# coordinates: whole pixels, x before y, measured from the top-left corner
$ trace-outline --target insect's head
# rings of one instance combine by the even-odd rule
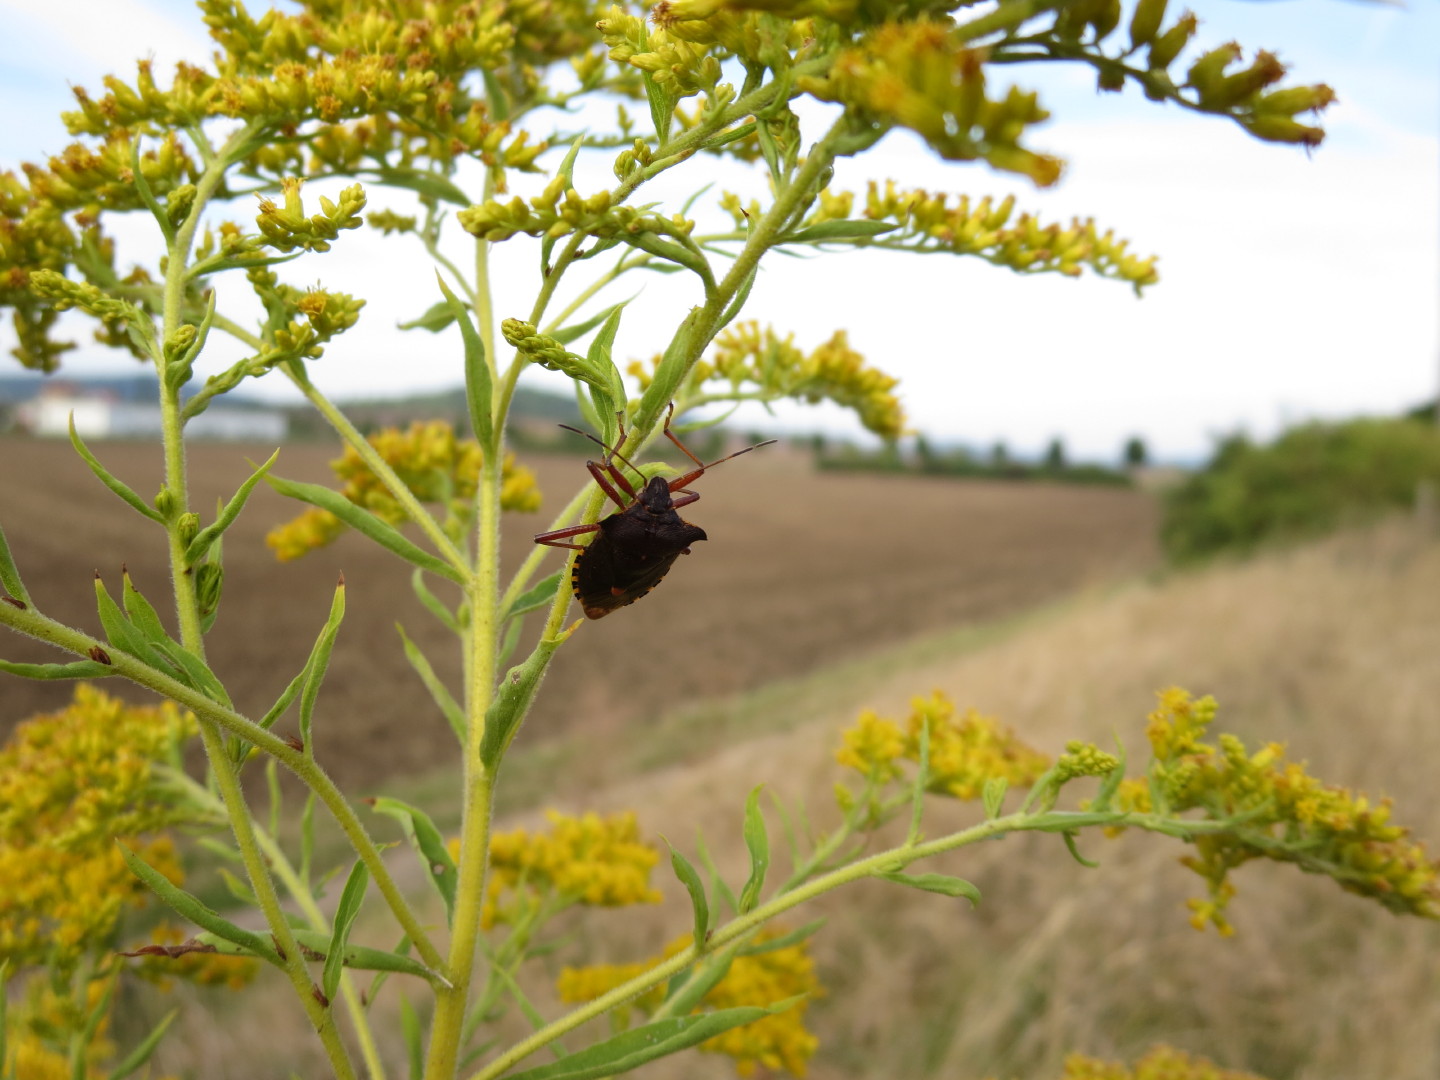
[[[672,510],[673,501],[669,484],[663,476],[656,475],[651,478],[637,496],[637,502],[653,515],[664,515]]]

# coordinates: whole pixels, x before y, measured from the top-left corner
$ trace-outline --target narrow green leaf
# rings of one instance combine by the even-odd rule
[[[184,671],[186,678],[193,686],[212,700],[228,708],[233,708],[233,704],[223,685],[207,665],[198,657],[175,642],[166,640],[153,642],[154,647]]]
[[[106,677],[115,674],[113,667],[92,660],[78,661],[61,664],[55,663],[43,664],[11,662],[0,660],[0,671],[20,677],[41,680],[86,679]]]
[[[603,323],[612,316],[615,311],[631,301],[627,300],[621,303],[605,309],[588,319],[580,323],[560,328],[550,332],[549,336],[562,344],[567,345],[581,337]]]
[[[964,898],[970,900],[973,906],[978,906],[980,899],[980,893],[977,887],[971,883],[960,878],[934,873],[913,876],[898,872],[876,874],[876,876],[892,882],[954,898]]]
[[[203,558],[209,549],[239,516],[254,488],[276,462],[280,452],[279,448],[245,480],[219,514],[216,521],[199,532],[187,547],[184,558],[187,565],[193,565]]]
[[[113,646],[138,658],[143,662],[160,671],[167,671],[171,668],[156,651],[148,644],[139,630],[131,624],[119,607],[109,595],[97,571],[94,580],[99,618],[109,643]],[[179,677],[184,679],[183,672]]]
[[[464,574],[444,560],[426,551],[406,538],[395,528],[368,511],[351,502],[339,493],[321,485],[290,481],[267,475],[264,481],[281,494],[329,511],[351,527],[412,564],[461,584],[464,584]]]
[[[375,1002],[380,989],[388,979],[391,972],[385,969],[374,969],[376,973],[363,996],[367,1004]],[[410,961],[409,953],[411,943],[408,935],[402,935],[399,942],[394,950],[390,951],[387,955],[394,957],[397,961]]]
[[[423,810],[391,797],[378,797],[370,801],[372,808],[399,821],[407,837],[420,856],[428,872],[428,876],[445,904],[448,918],[452,916],[458,877],[457,867],[447,848],[442,835],[430,817]]]
[[[357,859],[348,877],[340,898],[333,924],[333,931],[327,945],[325,962],[322,973],[322,989],[327,999],[333,1000],[338,990],[350,932],[360,912],[369,882],[369,872],[363,861]]]
[[[422,1080],[424,1069],[424,1058],[421,1022],[407,996],[403,994],[400,997],[400,1020],[403,1040],[405,1045],[410,1080]]]
[[[448,980],[419,961],[401,953],[346,943],[341,955],[343,966],[357,970],[374,971],[383,973],[411,975],[449,987]],[[329,961],[332,936],[312,929],[297,927],[291,931],[310,959]],[[197,935],[197,940],[205,940],[209,935]]]
[[[168,1012],[150,1032],[108,1075],[108,1080],[123,1080],[132,1075],[148,1062],[171,1024],[178,1015],[178,1009]]]
[[[371,170],[380,182],[386,186],[411,190],[421,195],[451,203],[463,208],[471,205],[471,200],[463,190],[438,173],[407,168],[381,168]]]
[[[917,771],[912,786],[912,810],[907,843],[913,845],[920,841],[924,796],[928,786],[930,777],[930,734],[928,717],[922,724],[919,739],[919,758]]]
[[[131,576],[126,568],[122,568],[122,601],[125,612],[132,624],[141,634],[147,642],[154,643],[172,640],[154,608],[135,587]]]
[[[132,181],[141,201],[151,213],[168,246],[173,243],[176,226],[171,222],[165,209],[160,205],[143,173],[141,161],[141,140],[135,137],[131,143],[131,158],[130,162]],[[0,1056],[0,1064],[3,1064],[3,1056]]]
[[[264,764],[269,810],[269,832],[272,837],[279,837],[283,802],[283,793],[280,785],[277,759],[268,756]]]
[[[675,398],[680,384],[689,370],[690,353],[702,309],[692,308],[683,321],[665,351],[649,386],[644,392],[636,418],[636,425],[647,431],[659,419],[660,415]]]
[[[1003,802],[1008,789],[1008,780],[1001,775],[987,780],[982,790],[982,800],[987,819],[992,820],[1000,816],[1003,806]]]
[[[429,589],[424,580],[424,571],[418,567],[413,570],[411,580],[413,590],[417,598],[442,624],[454,632],[459,632],[460,624],[454,612]]]
[[[466,724],[463,710],[448,689],[435,673],[428,659],[406,634],[402,624],[397,621],[395,626],[402,639],[402,645],[408,661],[420,677],[436,704],[440,708],[459,740],[464,746]]]
[[[0,529],[0,586],[8,596],[23,603],[28,607],[31,603],[30,596],[23,583],[2,529]]]
[[[508,663],[518,645],[523,625],[520,620],[512,620],[507,624],[497,655],[496,667],[501,667]]]
[[[464,349],[466,394],[472,429],[486,453],[494,452],[494,429],[492,395],[492,376],[485,352],[484,344],[470,317],[468,308],[452,291],[437,272],[437,280],[450,312],[460,329]]]
[[[89,1009],[77,1040],[80,1047],[91,1046],[107,1018],[117,981],[117,977],[113,976],[104,980],[103,993]],[[72,1080],[87,1080],[83,1057],[71,1059],[75,1067],[72,1073]]]
[[[739,956],[753,956],[775,951],[799,944],[812,936],[825,925],[827,919],[821,918],[812,921],[793,931],[781,936],[746,946],[739,950]]]
[[[329,616],[316,641],[306,666],[305,678],[300,697],[299,718],[300,733],[306,756],[313,757],[313,747],[311,735],[314,707],[327,670],[330,657],[345,611],[345,587],[343,573],[336,587]]]
[[[764,817],[758,801],[763,785],[753,789],[747,798],[743,831],[744,838],[750,857],[750,875],[741,891],[739,901],[739,914],[747,914],[757,905],[764,883],[770,860],[768,835]]]
[[[244,929],[223,918],[193,895],[174,885],[163,875],[151,867],[125,845],[117,841],[122,856],[133,873],[143,881],[159,898],[180,916],[223,939],[246,948],[259,957],[277,966],[283,966],[280,956],[266,937]]]
[[[681,853],[671,846],[672,869],[689,894],[692,903],[693,925],[693,938],[697,948],[703,951],[708,937],[710,926],[710,910],[703,883],[693,866]]]
[[[555,593],[565,576],[564,570],[559,570],[548,576],[515,599],[503,617],[505,620],[514,619],[548,605],[553,601]]]
[[[576,160],[585,140],[585,136],[583,134],[575,138],[557,170],[557,174],[565,179],[565,188],[573,187],[573,170]]]
[[[870,239],[896,229],[897,225],[877,221],[848,219],[828,221],[797,230],[778,241],[779,244],[811,243],[817,242]]]
[[[300,863],[298,869],[301,879],[308,887],[310,883],[315,846],[314,813],[317,797],[313,790],[308,793],[301,815],[300,846]]]
[[[676,101],[652,76],[649,72],[641,72],[658,144],[662,147],[667,143],[673,119]]]
[[[435,303],[416,319],[398,324],[398,328],[402,330],[423,329],[435,333],[441,332],[456,321],[454,312],[447,301],[443,300]]]
[[[480,753],[482,763],[493,770],[500,760],[533,701],[539,683],[555,651],[568,634],[552,639],[542,639],[528,658],[521,664],[509,669],[502,678],[486,715]]]
[[[248,883],[242,880],[234,873],[227,868],[219,867],[219,872],[228,892],[243,905],[252,908],[258,907],[258,900]]]
[[[1067,849],[1072,857],[1082,866],[1092,869],[1098,869],[1100,864],[1081,855],[1076,842],[1076,833],[1069,831],[1061,833]]]
[[[718,953],[712,953],[704,960],[674,977],[668,985],[665,1002],[667,1015],[688,1015],[694,1012],[706,997],[730,972],[737,950],[730,948]]]
[[[711,893],[733,913],[739,913],[739,902],[733,891],[725,881],[704,839],[703,832],[697,828],[696,836],[697,856],[709,875]]]
[[[92,471],[111,491],[144,516],[160,524],[165,523],[162,515],[145,501],[128,486],[108,472],[88,449],[78,435],[72,414],[69,424],[70,438],[73,446]]]
[[[260,721],[260,726],[268,730],[272,727],[285,712],[303,687],[308,669],[308,662],[306,667],[292,679],[275,703]]]
[[[1089,809],[1096,811],[1107,811],[1111,809],[1119,787],[1125,776],[1127,761],[1127,752],[1117,732],[1115,738],[1117,750],[1118,766],[1102,778],[1099,790]]]
[[[608,384],[608,396],[612,405],[605,416],[624,411],[627,401],[627,395],[621,375],[612,358],[613,346],[625,305],[621,303],[615,306],[592,342],[587,353],[587,358],[593,368],[604,375]],[[606,432],[608,438],[609,430],[607,425]],[[597,409],[601,403],[597,400]]]
[[[681,266],[694,272],[707,282],[713,275],[709,264],[701,254],[680,244],[665,239],[654,233],[638,232],[624,236],[625,242],[647,253]]]
[[[506,1080],[591,1080],[625,1073],[653,1060],[674,1054],[732,1029],[761,1019],[794,1004],[793,1000],[771,1008],[741,1007],[689,1016],[668,1018],[627,1031],[570,1055],[560,1061],[507,1076]]]

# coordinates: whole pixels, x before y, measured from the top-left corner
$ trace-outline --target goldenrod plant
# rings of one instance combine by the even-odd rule
[[[108,78],[64,117],[77,142],[49,160],[0,177],[0,302],[12,310],[22,365],[53,372],[68,350],[60,315],[72,309],[94,320],[96,338],[154,368],[163,420],[164,485],[152,497],[129,488],[75,432],[74,447],[101,483],[153,525],[169,556],[170,596],[152,602],[126,577],[95,576],[100,636],[47,616],[0,536],[0,623],[67,653],[63,663],[2,665],[12,677],[127,680],[156,694],[167,740],[192,723],[204,748],[204,778],[189,779],[170,750],[165,769],[176,809],[238,868],[230,886],[244,910],[218,912],[183,887],[163,842],[144,840],[170,811],[124,803],[51,827],[48,796],[6,765],[4,878],[29,882],[39,914],[5,922],[7,963],[63,971],[81,955],[64,947],[77,893],[53,852],[90,853],[115,905],[145,887],[182,920],[187,941],[162,937],[140,962],[153,967],[204,954],[248,959],[272,991],[288,983],[335,1076],[553,1080],[611,1076],[694,1046],[732,1054],[739,1068],[803,1072],[817,1040],[803,1025],[816,995],[805,902],[864,878],[978,903],[975,884],[918,868],[928,856],[1018,832],[1057,833],[1074,852],[1082,830],[1146,830],[1188,843],[1210,892],[1194,919],[1225,931],[1231,871],[1253,857],[1293,862],[1404,913],[1440,915],[1435,866],[1380,807],[1317,783],[1277,751],[1202,741],[1213,707],[1169,691],[1152,726],[1153,761],[1127,781],[1123,753],[1075,743],[1051,762],[992,719],[925,698],[904,726],[868,714],[846,738],[839,760],[860,778],[838,789],[841,823],[823,835],[788,829],[789,871],[772,867],[772,829],[757,791],[738,814],[751,862],[746,880],[728,883],[701,852],[656,851],[631,817],[552,818],[548,833],[495,833],[491,813],[504,764],[547,670],[583,619],[571,620],[570,564],[544,573],[552,548],[536,546],[507,580],[501,576],[499,515],[538,508],[534,478],[507,453],[507,425],[518,378],[531,363],[568,377],[596,439],[622,449],[633,484],[666,473],[645,455],[672,411],[680,430],[698,407],[788,398],[839,403],[885,439],[906,430],[896,383],[837,334],[823,343],[740,320],[767,256],[861,248],[976,257],[1019,274],[1097,275],[1143,291],[1157,281],[1155,262],[1091,221],[1044,222],[1005,200],[910,189],[879,177],[863,193],[832,188],[835,167],[903,127],[948,161],[979,163],[1050,186],[1063,169],[1034,130],[1050,113],[1021,80],[1028,63],[1091,68],[1102,91],[1134,86],[1152,100],[1227,120],[1261,141],[1316,147],[1329,87],[1287,84],[1276,56],[1231,45],[1187,56],[1197,19],[1158,0],[695,0],[596,7],[578,0],[305,0],[294,10],[252,13],[237,0],[199,0],[216,49],[208,61]],[[270,536],[277,556],[292,559],[350,528],[410,565],[417,597],[457,637],[464,685],[448,687],[413,641],[400,641],[461,748],[462,828],[447,840],[424,808],[386,797],[354,805],[328,776],[311,735],[331,722],[322,683],[345,616],[345,583],[276,702],[235,702],[206,657],[206,635],[222,612],[225,534],[261,481],[307,508]],[[435,300],[414,331],[458,330],[453,372],[466,386],[469,432],[434,424],[365,436],[311,380],[311,365],[342,363],[365,301],[310,282],[364,225],[414,253],[414,276],[437,279]],[[219,397],[257,378],[288,380],[336,430],[340,490],[284,478],[283,452],[265,461],[213,515],[191,501],[185,427]],[[545,925],[566,908],[652,903],[663,861],[692,907],[663,957],[565,973],[553,1016],[529,1000],[518,977],[526,962],[555,947]],[[696,303],[645,329],[666,342],[653,361],[616,361],[633,334],[617,284],[646,272],[685,275]],[[492,251],[527,244],[536,256],[529,308],[497,310]],[[255,761],[291,772],[308,793],[302,810],[286,806],[274,781],[269,813],[252,812],[240,776]],[[149,736],[118,723],[104,729],[117,792],[139,783]],[[340,881],[314,866],[313,818],[328,814],[354,854]],[[408,892],[374,832],[398,831],[417,854],[434,898]],[[118,215],[138,215],[164,247],[154,264],[130,263],[112,228]],[[752,167],[769,186],[763,198],[706,189],[706,160]],[[959,832],[928,833],[924,808],[937,796],[980,801],[976,822]],[[554,511],[552,531],[595,523],[607,496],[592,482]],[[220,337],[244,355],[202,381],[196,365]],[[695,178],[683,203],[651,198],[650,182],[672,173]],[[370,1008],[383,982],[403,988],[397,1028]],[[491,1032],[508,1009],[531,1021],[532,1034],[507,1044]],[[36,1076],[14,1040],[0,1054],[6,1076]],[[605,1015],[612,1029],[582,1046],[576,1028]],[[71,1041],[70,1075],[85,1076],[87,1043]],[[336,196],[307,201],[302,184],[324,180]],[[401,209],[367,210],[376,191],[391,191]],[[1080,806],[1066,788],[1086,776],[1093,794]],[[523,634],[529,612],[544,613],[537,637]],[[894,820],[904,840],[870,838]],[[75,708],[102,708],[85,689]],[[154,604],[174,611],[173,635]]]

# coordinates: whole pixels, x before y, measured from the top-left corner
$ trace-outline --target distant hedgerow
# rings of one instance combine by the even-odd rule
[[[1248,551],[1267,541],[1320,535],[1346,523],[1370,519],[1387,510],[1411,504],[1422,481],[1440,482],[1440,428],[1412,419],[1362,419],[1339,424],[1313,422],[1289,430],[1269,446],[1256,445],[1241,434],[1221,443],[1211,463],[1168,495],[1162,527],[1164,550],[1177,562],[1190,561],[1225,550]]]

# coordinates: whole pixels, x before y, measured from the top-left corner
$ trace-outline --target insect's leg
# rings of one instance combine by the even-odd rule
[[[568,543],[564,542],[567,538],[591,532],[598,531],[601,527],[599,523],[584,524],[534,535],[534,543],[544,545],[577,550],[584,550],[584,545]]]
[[[587,461],[586,466],[595,482],[610,499],[622,510],[634,502],[636,498],[636,493],[623,474],[607,460],[602,462]],[[627,502],[616,489],[617,485],[629,498]],[[615,483],[611,483],[612,477]]]
[[[697,492],[681,489],[681,497],[672,500],[672,508],[678,508],[691,504],[699,500],[700,496]]]
[[[673,418],[674,405],[672,401],[669,406],[663,431],[663,435],[667,438],[699,467],[699,471],[695,475],[702,473],[707,466],[688,449],[673,433],[671,429],[671,422]],[[671,490],[676,490],[676,486],[672,483]]]

